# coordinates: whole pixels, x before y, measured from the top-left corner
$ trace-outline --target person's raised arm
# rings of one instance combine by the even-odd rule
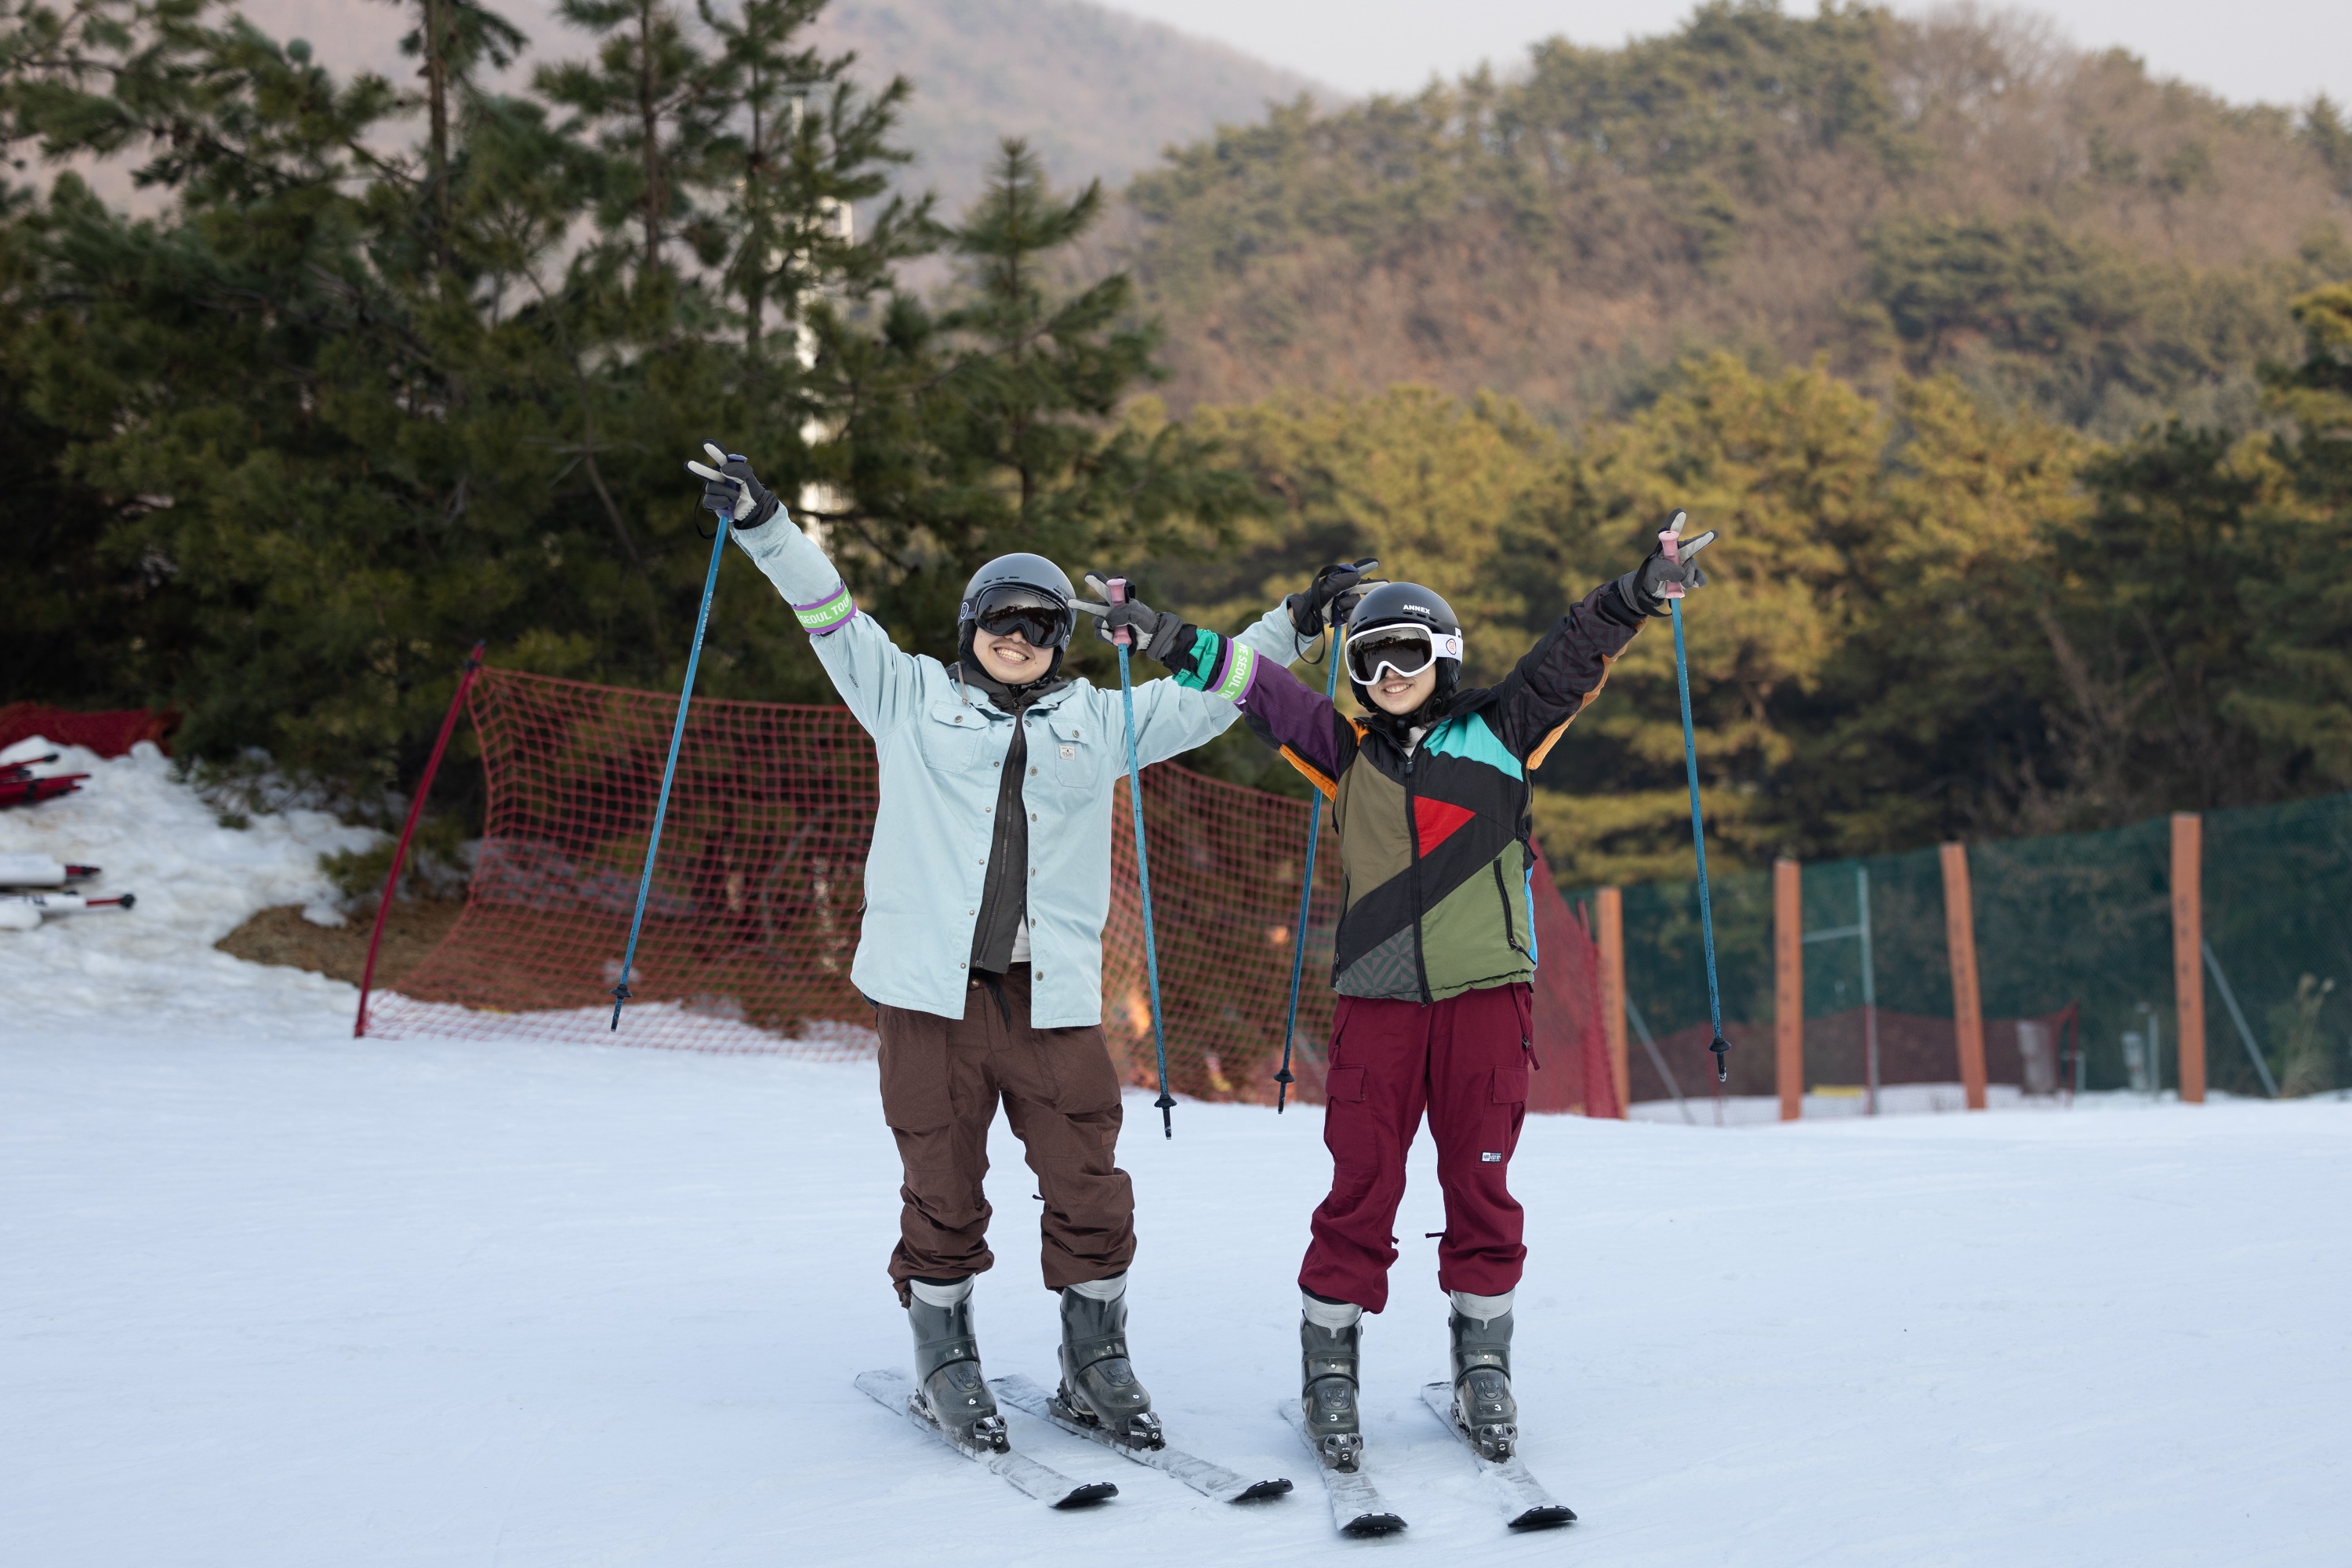
[[[844,579],[822,550],[793,523],[781,501],[759,481],[747,459],[706,444],[710,463],[688,462],[688,469],[704,480],[704,508],[733,516],[733,537],[790,605],[845,705],[869,733],[878,736],[896,727],[914,707],[919,678],[916,658],[898,649],[880,626],[859,611]]]
[[[1076,607],[1097,616],[1106,641],[1119,628],[1133,633],[1135,647],[1168,667],[1173,679],[1142,684],[1135,690],[1139,759],[1149,763],[1186,750],[1223,728],[1223,722],[1194,735],[1201,713],[1222,714],[1237,708],[1261,740],[1279,750],[1307,780],[1328,795],[1354,751],[1357,731],[1328,700],[1294,677],[1280,658],[1297,647],[1287,610],[1278,607],[1239,637],[1227,637],[1130,599],[1122,605],[1080,603]],[[1101,593],[1101,579],[1089,577],[1087,585]],[[1278,653],[1259,650],[1269,639]]]
[[[1680,562],[1667,559],[1661,545],[1632,571],[1592,590],[1556,622],[1496,688],[1492,715],[1498,740],[1531,768],[1540,766],[1551,745],[1605,685],[1611,665],[1649,618],[1669,614],[1667,590],[1705,585],[1706,574],[1688,561],[1717,536],[1713,531],[1679,544]],[[1677,532],[1685,515],[1677,511],[1669,528]]]

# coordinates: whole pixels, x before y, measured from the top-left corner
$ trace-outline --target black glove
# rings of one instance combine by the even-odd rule
[[[1352,563],[1333,563],[1319,570],[1307,591],[1289,595],[1282,602],[1288,611],[1297,638],[1303,642],[1321,634],[1328,618],[1342,625],[1359,595],[1355,590],[1368,573],[1379,564],[1376,559],[1368,558]]]
[[[1706,585],[1707,578],[1692,559],[1717,537],[1717,531],[1710,530],[1691,539],[1678,541],[1678,561],[1666,560],[1662,543],[1638,566],[1617,580],[1618,592],[1631,609],[1646,616],[1660,616],[1670,613],[1669,602],[1663,590],[1670,584],[1679,584],[1686,589]],[[1668,521],[1667,530],[1679,536],[1687,514],[1678,510]]]
[[[1085,579],[1086,586],[1099,596],[1102,602],[1079,601],[1072,607],[1097,618],[1097,636],[1104,642],[1116,644],[1115,632],[1123,629],[1134,634],[1131,646],[1165,665],[1187,623],[1175,613],[1156,611],[1131,597],[1118,605],[1108,604],[1109,591],[1102,576],[1089,574]]]
[[[688,470],[705,480],[701,507],[716,513],[731,515],[733,529],[742,532],[763,525],[782,510],[780,500],[760,482],[744,456],[725,453],[718,445],[706,442],[703,448],[714,467],[692,460],[687,464]]]

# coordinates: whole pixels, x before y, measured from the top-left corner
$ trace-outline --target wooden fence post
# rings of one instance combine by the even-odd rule
[[[1968,1110],[1982,1110],[1987,1105],[1986,1065],[1971,890],[1966,847],[1958,842],[1942,845],[1940,856],[1947,919],[1948,954],[1951,972],[1956,1041]]]
[[[1775,860],[1773,874],[1776,1073],[1781,1121],[1801,1119],[1803,1089],[1803,942],[1801,906],[1801,868],[1798,860],[1783,858]]]
[[[1597,889],[1598,939],[1601,1003],[1609,1058],[1622,1116],[1630,1116],[1630,1088],[1622,889],[1612,886]]]
[[[2176,994],[2179,1098],[2183,1103],[2202,1103],[2206,1093],[2206,1045],[2201,921],[2201,817],[2196,813],[2175,813],[2171,818],[2171,901]]]

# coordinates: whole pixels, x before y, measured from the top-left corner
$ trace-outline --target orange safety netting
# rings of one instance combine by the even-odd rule
[[[447,937],[371,1015],[373,1034],[593,1040],[675,1048],[844,1057],[871,1052],[870,1010],[849,979],[877,795],[871,742],[844,708],[698,700],[691,706],[631,988],[617,1036],[606,1027],[676,707],[676,698],[485,668],[470,698],[488,779],[488,814],[463,915]],[[1145,770],[1144,792],[1171,1088],[1196,1098],[1270,1101],[1280,1052],[1308,807],[1162,764]],[[1601,1032],[1595,951],[1584,928],[1538,872],[1536,1109],[1617,1114]],[[1150,1085],[1156,1075],[1129,812],[1123,796],[1114,808],[1113,897],[1104,952],[1105,1031],[1128,1082]],[[1339,868],[1328,825],[1318,860],[1293,1070],[1300,1097],[1319,1103]]]

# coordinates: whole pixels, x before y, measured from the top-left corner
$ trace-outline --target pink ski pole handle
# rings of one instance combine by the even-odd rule
[[[1659,534],[1661,552],[1668,562],[1679,562],[1679,538],[1675,527],[1671,526]],[[1670,600],[1685,596],[1687,587],[1683,583],[1670,582],[1660,585],[1661,597]],[[1683,514],[1677,513],[1675,523],[1680,524]]]
[[[1129,584],[1122,577],[1113,577],[1105,582],[1107,602],[1113,606],[1128,603],[1129,596]],[[1111,639],[1116,646],[1128,648],[1132,646],[1134,633],[1131,628],[1121,626],[1112,631]]]

